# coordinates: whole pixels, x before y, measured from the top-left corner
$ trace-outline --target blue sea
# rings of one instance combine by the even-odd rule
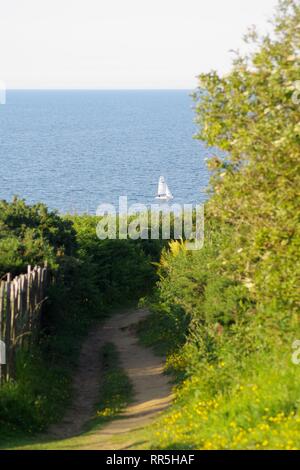
[[[62,213],[86,212],[95,213],[97,206],[102,203],[117,204],[119,196],[128,196],[129,203],[142,203],[148,205],[154,203],[159,176],[164,176],[174,196],[174,203],[195,203],[204,201],[208,177],[204,159],[212,153],[200,141],[193,139],[196,129],[192,99],[189,91],[7,91],[6,105],[0,105],[0,198],[9,200],[15,195],[25,198],[28,203],[42,202]]]

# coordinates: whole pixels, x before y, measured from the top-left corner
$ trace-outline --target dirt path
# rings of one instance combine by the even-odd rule
[[[117,449],[124,448],[124,443],[120,448],[113,442],[114,438],[147,425],[163,410],[170,404],[172,398],[171,389],[168,379],[163,373],[163,360],[153,354],[151,350],[139,345],[132,326],[139,322],[150,313],[146,310],[131,310],[114,315],[89,335],[82,348],[78,370],[74,382],[74,402],[62,422],[52,427],[49,431],[52,438],[57,439],[63,439],[78,435],[84,426],[93,416],[96,404],[99,400],[99,391],[101,376],[100,350],[103,345],[108,342],[114,343],[120,354],[120,358],[123,368],[133,384],[134,394],[134,402],[126,408],[121,418],[110,422],[101,429],[89,434],[80,447],[87,449]],[[131,443],[126,443],[126,448]]]

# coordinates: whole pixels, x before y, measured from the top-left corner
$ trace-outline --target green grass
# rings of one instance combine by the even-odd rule
[[[231,449],[300,449],[300,425],[299,402],[300,391],[299,378],[299,368],[291,363],[289,352],[282,352],[282,356],[277,354],[251,357],[246,363],[244,371],[236,369],[229,361],[209,366],[205,366],[192,376],[185,380],[177,390],[175,403],[153,428],[149,439],[153,448],[162,449],[204,449],[208,450]]]
[[[100,390],[100,399],[96,411],[96,416],[89,425],[89,429],[98,428],[112,419],[117,418],[127,405],[131,403],[133,398],[133,387],[128,377],[120,365],[119,353],[116,347],[113,343],[108,343],[102,348],[101,355],[101,360],[103,364],[102,383]]]

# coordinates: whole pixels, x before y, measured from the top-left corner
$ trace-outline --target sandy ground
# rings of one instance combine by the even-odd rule
[[[49,429],[49,437],[56,439],[66,439],[80,434],[85,424],[94,416],[95,406],[99,399],[99,391],[101,380],[101,370],[100,351],[102,346],[108,342],[114,343],[120,354],[120,358],[123,368],[133,384],[134,394],[134,402],[124,410],[120,419],[113,420],[102,428],[87,435],[82,441],[81,449],[122,449],[131,447],[132,442],[117,443],[119,437],[124,436],[132,431],[142,428],[151,422],[162,411],[169,405],[172,399],[171,386],[167,377],[163,372],[163,359],[155,356],[151,350],[139,345],[135,335],[133,326],[146,317],[150,313],[145,309],[141,310],[130,310],[116,314],[110,318],[103,324],[90,333],[83,345],[80,357],[78,370],[74,379],[74,397],[72,405],[61,422]]]

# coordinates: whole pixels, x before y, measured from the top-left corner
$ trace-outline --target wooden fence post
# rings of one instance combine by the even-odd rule
[[[0,281],[0,340],[4,342],[5,344],[4,331],[4,318],[5,320],[4,313],[4,308],[5,302],[4,304],[5,288],[5,283],[4,281]],[[3,375],[4,364],[0,364],[0,387],[4,378]]]
[[[36,266],[33,269],[28,265],[27,273],[16,277],[12,280],[11,274],[7,274],[6,281],[0,281],[0,340],[4,341],[6,348],[6,365],[0,365],[0,382],[14,377],[15,371],[16,354],[18,350],[28,347],[36,340],[41,324],[41,319],[42,307],[48,285],[48,271],[46,263],[44,268]]]
[[[11,295],[11,273],[7,274],[6,289],[6,305],[5,326],[5,333],[6,355],[6,378],[8,381],[10,374],[10,362],[9,364],[10,359],[11,337],[11,305],[10,301]]]

